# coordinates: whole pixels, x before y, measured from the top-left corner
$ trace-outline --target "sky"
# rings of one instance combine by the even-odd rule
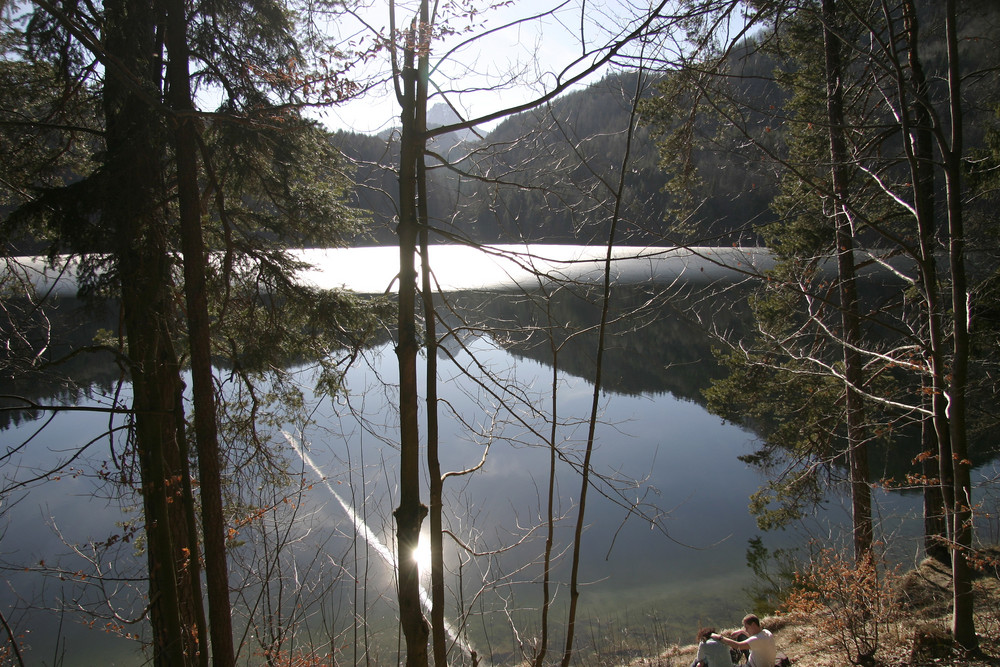
[[[590,48],[605,43],[628,27],[649,7],[638,0],[513,0],[499,4],[498,0],[488,3],[477,0],[440,1],[439,16],[455,33],[437,39],[432,46],[432,93],[437,90],[428,107],[447,100],[466,117],[479,116],[533,99],[555,84],[555,76],[583,54],[584,45]],[[373,134],[398,124],[398,109],[391,88],[382,84],[356,101],[312,112],[330,128]],[[388,0],[362,0],[355,13],[341,17],[330,25],[329,31],[343,43],[370,44],[376,33],[386,34],[389,23]],[[388,69],[388,56],[383,52],[363,71],[358,72],[357,78],[385,79]],[[406,25],[417,12],[417,0],[400,0],[397,4],[397,25]],[[456,15],[455,10],[480,9],[486,10]],[[581,7],[586,7],[586,18],[581,22]],[[585,81],[591,84],[599,75]]]

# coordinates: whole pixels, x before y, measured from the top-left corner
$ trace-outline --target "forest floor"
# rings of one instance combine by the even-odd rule
[[[988,573],[978,575],[974,584],[976,625],[980,645],[978,652],[970,654],[959,649],[951,639],[950,630],[952,593],[950,587],[950,570],[939,563],[927,558],[917,569],[902,575],[893,600],[893,619],[880,627],[874,667],[1000,667],[1000,577],[994,566]],[[762,619],[763,626],[773,632],[780,652],[788,656],[794,667],[847,667],[853,663],[844,647],[850,640],[849,635],[839,634],[828,613],[772,616]],[[696,645],[672,647],[658,656],[631,661],[627,667],[690,667],[696,654]]]

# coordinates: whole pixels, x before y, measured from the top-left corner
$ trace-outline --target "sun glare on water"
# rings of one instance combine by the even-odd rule
[[[421,534],[417,547],[412,554],[416,562],[421,575],[430,573],[431,567],[431,550],[429,541],[426,535]]]

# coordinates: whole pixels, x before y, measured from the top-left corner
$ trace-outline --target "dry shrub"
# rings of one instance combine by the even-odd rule
[[[834,549],[823,549],[811,558],[805,570],[796,573],[791,592],[784,603],[784,610],[790,613],[798,612],[824,617],[821,629],[835,640],[849,662],[856,665],[875,665],[881,639],[890,629],[899,609],[893,603],[892,591],[898,578],[898,569],[889,569],[881,558],[866,557],[857,563]]]
[[[995,638],[1000,636],[1000,549],[994,546],[978,550],[970,558],[970,564],[975,570],[977,577],[973,584],[978,615],[977,620],[977,629],[981,635]]]

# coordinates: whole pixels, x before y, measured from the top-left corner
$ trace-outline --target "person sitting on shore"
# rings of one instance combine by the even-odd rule
[[[713,638],[716,631],[713,627],[701,628],[697,633],[698,649],[696,660],[692,663],[692,667],[732,667],[733,663],[729,650],[726,645]]]
[[[759,618],[753,614],[749,614],[743,618],[743,627],[750,636],[746,640],[739,641],[725,637],[716,633],[711,634],[712,638],[722,642],[731,648],[750,651],[749,659],[747,665],[751,667],[773,667],[777,656],[776,646],[772,633],[762,627]]]

